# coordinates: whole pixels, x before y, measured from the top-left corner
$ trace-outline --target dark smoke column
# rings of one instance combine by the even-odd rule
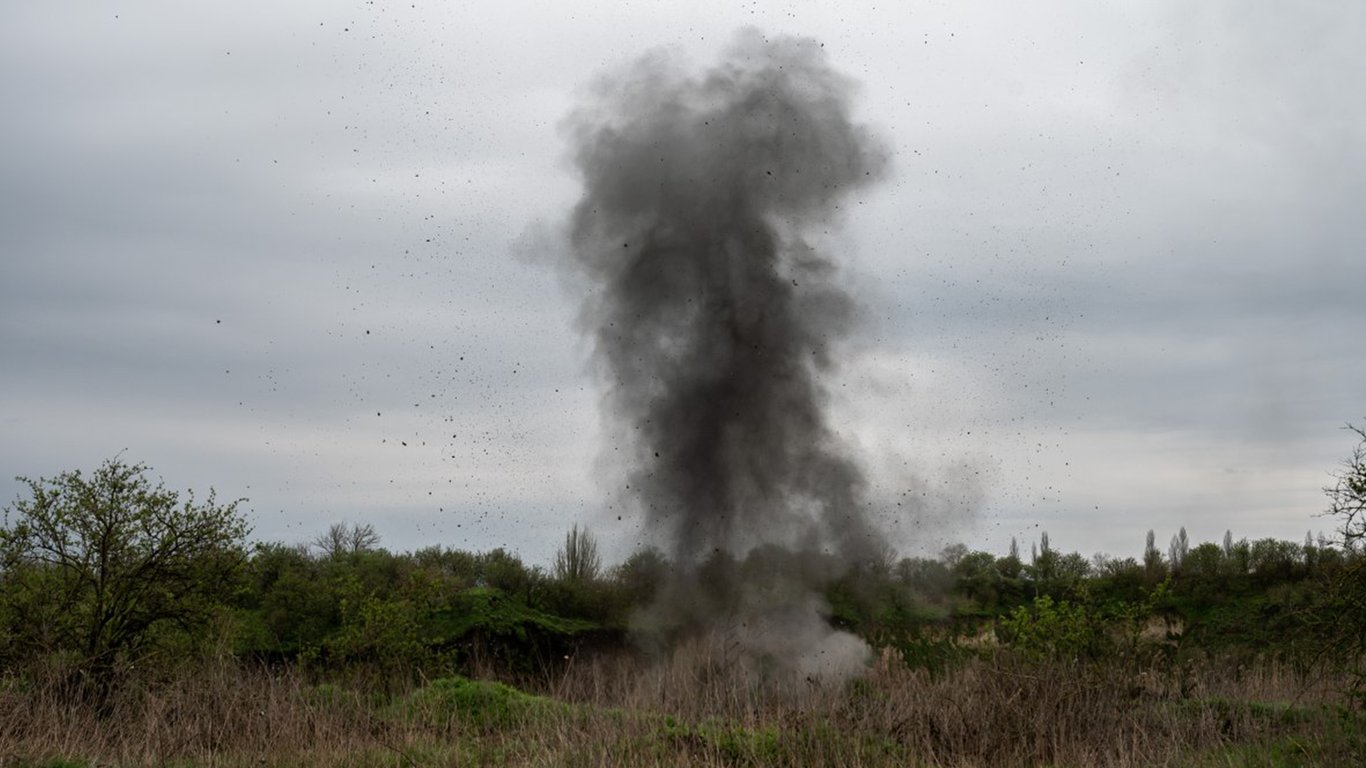
[[[819,592],[823,579],[878,550],[881,538],[865,518],[861,472],[843,452],[827,423],[820,375],[832,366],[831,349],[851,323],[851,300],[834,282],[834,263],[805,243],[804,234],[829,225],[849,191],[878,177],[886,165],[883,146],[849,118],[850,81],[829,68],[819,43],[809,39],[766,39],[749,30],[741,33],[719,65],[699,75],[686,72],[664,54],[648,55],[623,74],[599,82],[593,102],[577,110],[568,121],[585,190],[572,219],[573,256],[596,288],[585,303],[583,321],[596,339],[595,353],[610,387],[609,406],[631,448],[630,489],[652,529],[671,544],[673,558],[693,575],[679,580],[657,611],[675,625],[722,620],[746,634],[746,644],[761,653],[792,654],[783,644],[802,634],[826,635]],[[742,557],[760,547],[772,565],[746,576],[714,577],[704,595],[692,568],[721,553]],[[788,637],[774,647],[761,636]],[[824,649],[796,648],[798,655]]]

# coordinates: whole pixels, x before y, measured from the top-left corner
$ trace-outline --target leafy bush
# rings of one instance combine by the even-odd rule
[[[997,623],[997,635],[1002,642],[1031,656],[1056,659],[1084,659],[1100,657],[1113,647],[1105,620],[1098,611],[1080,602],[1056,601],[1045,595],[1035,599],[1030,607],[1018,607]]]

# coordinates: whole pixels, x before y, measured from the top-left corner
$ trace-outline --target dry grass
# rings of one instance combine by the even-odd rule
[[[95,707],[73,695],[68,686],[58,684],[14,685],[0,697],[0,752],[8,761],[83,758],[97,764],[157,765],[169,760],[199,760],[232,753],[243,757],[300,754],[332,749],[351,750],[376,746],[364,706],[331,706],[295,673],[269,673],[224,663],[168,676],[154,683],[131,682],[109,703],[109,714],[101,716]]]
[[[914,764],[954,766],[1074,765],[1079,766],[1149,766],[1181,763],[1200,753],[1287,734],[1314,738],[1313,729],[1297,729],[1309,711],[1343,703],[1337,688],[1324,678],[1306,678],[1270,662],[1250,670],[1212,665],[1133,674],[1108,666],[1028,662],[1002,654],[972,659],[942,676],[909,668],[885,654],[864,679],[847,686],[823,686],[804,681],[758,680],[752,671],[717,675],[724,665],[714,652],[694,647],[675,655],[668,663],[635,669],[616,660],[602,660],[570,672],[553,691],[558,698],[600,706],[624,706],[633,711],[667,713],[689,722],[726,722],[753,733],[777,732],[781,736],[755,764],[820,762],[841,765]],[[820,733],[819,744],[800,736]]]
[[[7,765],[151,765],[542,765],[546,766],[689,765],[975,766],[1360,765],[1360,718],[1346,715],[1332,686],[1273,665],[1244,669],[1211,666],[1131,675],[1107,667],[1023,662],[1003,655],[972,659],[938,677],[885,656],[861,680],[839,685],[782,677],[732,660],[717,644],[697,643],[660,662],[617,656],[572,661],[563,673],[534,685],[550,699],[526,697],[504,688],[470,687],[474,699],[414,699],[324,685],[312,685],[298,672],[245,669],[229,661],[205,664],[123,689],[106,718],[50,685],[9,684],[0,694],[0,763]],[[1259,760],[1287,748],[1291,758]]]

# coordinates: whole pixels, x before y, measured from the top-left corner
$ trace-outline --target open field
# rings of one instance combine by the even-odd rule
[[[52,687],[10,685],[0,698],[0,754],[8,766],[172,765],[201,766],[422,766],[479,765],[538,766],[678,765],[999,766],[1348,766],[1366,761],[1366,719],[1337,693],[1332,680],[1308,677],[1269,663],[1245,669],[1216,663],[1137,672],[1112,665],[1028,661],[1003,653],[972,655],[934,675],[885,653],[862,678],[834,686],[796,680],[761,682],[755,672],[728,666],[724,652],[693,645],[663,664],[615,655],[573,662],[553,678],[514,687],[455,676],[387,689],[375,679],[320,684],[295,671],[248,670],[229,660],[123,689],[105,718]]]

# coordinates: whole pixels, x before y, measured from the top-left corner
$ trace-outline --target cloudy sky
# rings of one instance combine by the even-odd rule
[[[12,476],[45,477],[117,456],[149,464],[169,485],[243,498],[258,539],[303,541],[337,520],[373,523],[391,548],[509,546],[544,564],[571,521],[587,522],[616,553],[645,535],[628,513],[618,523],[602,457],[611,455],[586,341],[574,331],[576,288],[540,259],[579,192],[561,122],[595,76],[662,45],[703,67],[741,27],[820,38],[832,64],[860,82],[856,111],[895,151],[890,179],[852,199],[831,247],[864,316],[830,385],[832,420],[866,468],[876,511],[903,552],[933,552],[955,539],[996,551],[1045,531],[1061,549],[1137,556],[1149,527],[1163,543],[1183,524],[1195,540],[1327,532],[1321,488],[1352,444],[1342,424],[1366,421],[1366,214],[1365,6],[1359,3],[787,3],[34,2],[0,1],[0,498],[9,502],[23,490]]]

